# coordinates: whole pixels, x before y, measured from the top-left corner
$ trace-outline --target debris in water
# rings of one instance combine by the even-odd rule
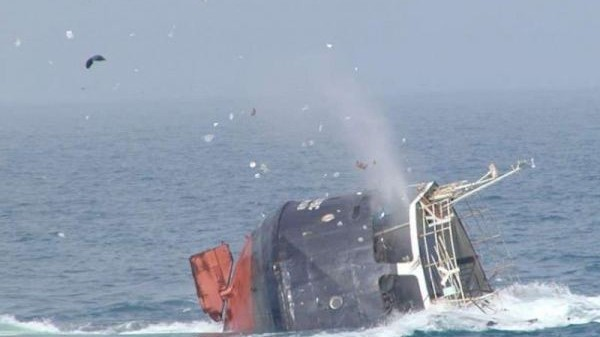
[[[249,166],[251,168],[255,168],[256,166],[256,162],[254,161],[250,161]]]
[[[86,64],[85,62],[86,69],[88,69],[95,63],[93,62],[106,61],[106,58],[101,55],[95,55],[87,59]]]
[[[72,30],[67,30],[65,33],[66,38],[70,40],[74,38],[74,34]]]
[[[203,136],[204,141],[208,143],[212,142],[215,137],[215,135],[213,134],[207,134]]]

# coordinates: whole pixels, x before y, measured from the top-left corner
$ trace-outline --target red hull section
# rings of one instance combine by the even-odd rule
[[[209,315],[214,321],[221,321],[224,302],[221,293],[226,292],[232,270],[232,257],[228,245],[223,242],[220,246],[189,257],[198,297],[203,311]]]
[[[251,292],[251,287],[253,282],[252,277],[252,239],[248,237],[238,260],[237,261],[234,275],[227,293],[223,295],[226,297],[225,331],[232,331],[246,333],[250,333],[254,331],[255,324],[254,319],[253,296]]]

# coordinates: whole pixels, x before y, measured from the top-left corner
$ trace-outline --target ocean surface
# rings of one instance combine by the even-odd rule
[[[536,168],[524,170],[481,193],[479,198],[493,214],[493,224],[503,231],[506,247],[513,257],[515,282],[499,276],[492,280],[499,290],[494,312],[484,313],[475,308],[454,309],[443,307],[393,318],[383,326],[355,331],[323,331],[286,335],[342,337],[365,336],[600,336],[600,114],[600,92],[548,92],[424,94],[369,99],[373,117],[381,120],[388,131],[380,133],[354,127],[350,136],[345,125],[361,119],[362,110],[344,109],[316,100],[212,100],[192,102],[138,102],[102,104],[0,105],[0,336],[115,335],[154,335],[189,336],[220,331],[220,325],[210,322],[198,306],[187,257],[226,240],[236,255],[245,235],[257,226],[264,216],[286,201],[359,191],[368,188],[367,170],[356,169],[355,160],[386,162],[386,158],[369,158],[362,145],[384,136],[406,184],[435,180],[442,183],[465,179],[476,181],[493,161],[502,172],[520,159],[534,159]],[[498,323],[492,327],[485,325],[490,319]]]

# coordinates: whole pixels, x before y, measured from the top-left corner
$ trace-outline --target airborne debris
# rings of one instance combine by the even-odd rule
[[[234,115],[235,114],[231,113],[229,115],[229,120],[233,121],[232,120],[234,119]]]
[[[359,169],[365,170],[368,166],[368,164],[364,162],[357,160],[355,164],[355,166]]]
[[[250,161],[249,166],[251,168],[255,168],[257,164],[256,163],[255,161]]]
[[[337,171],[332,174],[332,175],[334,178],[338,178],[340,176],[340,172],[337,172]]]
[[[328,49],[332,49],[333,48],[333,44],[329,43],[327,43],[326,46]]]
[[[251,114],[249,115],[254,116],[256,115],[256,110],[257,109],[253,108]]]
[[[166,35],[170,38],[173,38],[174,37],[174,33],[176,28],[175,24],[174,26],[173,24],[168,34]]]
[[[269,172],[270,170],[266,164],[265,163],[261,163],[259,169],[263,174],[265,174]]]
[[[261,178],[261,173],[255,173],[254,178],[259,179],[257,178]]]
[[[106,58],[101,55],[95,55],[89,58],[88,58],[85,64],[86,69],[88,69],[95,63],[93,62],[106,61]]]
[[[220,124],[217,122],[213,122],[213,127],[217,128],[216,127]]]
[[[20,39],[20,38],[17,37],[14,43],[15,47],[19,48],[20,47],[22,43]]]
[[[66,38],[70,40],[74,38],[74,34],[72,30],[67,30],[65,33]]]
[[[208,143],[212,142],[215,137],[215,135],[213,134],[207,134],[203,136],[204,141]]]

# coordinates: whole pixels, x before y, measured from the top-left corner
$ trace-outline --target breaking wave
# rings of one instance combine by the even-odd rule
[[[389,337],[410,336],[417,332],[474,331],[494,330],[511,331],[529,331],[600,322],[600,296],[586,296],[574,294],[565,285],[533,283],[524,285],[516,284],[499,290],[498,295],[492,299],[490,307],[483,311],[474,306],[458,309],[450,306],[438,305],[428,310],[395,317],[385,325],[365,330],[337,332],[321,332],[314,335],[321,337],[333,336],[338,337],[370,336],[381,337]],[[135,335],[217,333],[222,329],[219,324],[206,321],[150,323],[129,322],[101,329],[93,330],[83,327],[68,330],[59,328],[50,320],[20,321],[9,315],[0,315],[0,336],[37,335],[57,334],[62,335],[94,334],[105,335]]]
[[[98,329],[91,329],[85,325],[71,329],[62,329],[49,320],[45,319],[28,321],[21,321],[10,315],[0,315],[0,336],[41,335],[142,335],[165,334],[186,334],[209,333],[221,332],[222,327],[218,324],[207,321],[145,323],[133,321]]]

